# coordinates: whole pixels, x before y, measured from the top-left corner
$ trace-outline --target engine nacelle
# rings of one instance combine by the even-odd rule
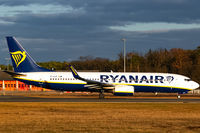
[[[134,92],[134,87],[133,86],[121,85],[117,85],[116,87],[115,85],[114,93],[113,91],[114,95],[121,96],[133,96]]]

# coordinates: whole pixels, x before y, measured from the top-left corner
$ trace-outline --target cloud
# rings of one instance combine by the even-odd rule
[[[38,61],[59,60],[76,59],[80,56],[84,56],[91,55],[113,59],[117,59],[117,54],[121,52],[123,47],[120,39],[123,37],[127,38],[127,43],[128,51],[137,51],[143,53],[149,49],[177,47],[195,49],[199,44],[200,40],[198,36],[199,32],[200,17],[198,16],[200,1],[194,0],[103,0],[99,1],[81,0],[36,0],[32,1],[24,0],[0,0],[0,38],[3,39],[7,36],[16,36],[19,41],[31,54]],[[6,51],[2,51],[0,54],[0,62],[6,56],[8,55]],[[5,39],[0,45],[1,48],[6,48]],[[135,24],[137,25],[137,29],[135,29]],[[155,34],[146,34],[152,32]],[[48,49],[47,52],[43,50]]]
[[[17,15],[26,14],[44,15],[58,14],[65,13],[73,13],[73,14],[81,12],[81,13],[83,12],[82,8],[77,9],[72,7],[68,5],[69,6],[55,5],[49,4],[45,5],[31,4],[30,5],[26,5],[10,6],[1,5],[0,8],[0,17],[13,17]]]
[[[110,26],[110,29],[115,30],[123,31],[136,32],[148,33],[152,33],[167,32],[175,30],[187,30],[196,29],[200,29],[200,24],[190,23],[192,24],[187,24],[171,23],[157,22],[154,22],[150,23],[134,23],[129,25],[119,26]]]

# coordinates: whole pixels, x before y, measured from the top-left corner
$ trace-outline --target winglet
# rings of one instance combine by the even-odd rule
[[[81,78],[78,74],[75,68],[71,65],[69,65],[69,67],[74,77],[74,78],[78,79],[82,79]]]

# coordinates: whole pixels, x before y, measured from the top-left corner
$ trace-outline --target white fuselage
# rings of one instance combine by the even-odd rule
[[[134,86],[136,90],[136,92],[155,92],[156,90],[163,89],[162,93],[163,91],[164,93],[166,88],[166,92],[170,92],[170,88],[173,91],[178,89],[179,90],[184,91],[182,90],[187,90],[187,91],[195,89],[199,87],[199,84],[195,82],[190,80],[188,77],[176,74],[162,73],[121,73],[97,72],[79,72],[79,75],[84,78],[87,79],[110,84],[117,85],[125,85]],[[81,89],[86,83],[86,82],[79,80],[75,79],[72,74],[71,72],[30,72],[26,73],[21,73],[27,76],[16,76],[15,78],[22,81],[27,83],[36,85],[38,84],[42,86],[44,84],[49,85],[45,87],[47,88],[54,89],[60,89],[57,87],[61,87],[64,90],[71,90],[74,86],[76,89],[74,90],[77,91],[77,84]],[[73,85],[73,86],[69,86],[69,85]]]

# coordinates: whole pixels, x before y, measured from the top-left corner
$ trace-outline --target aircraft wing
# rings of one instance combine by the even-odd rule
[[[114,89],[114,85],[113,84],[103,83],[98,81],[90,80],[80,77],[77,72],[75,68],[71,65],[69,65],[69,67],[72,73],[74,78],[77,79],[84,81],[88,84],[84,86],[87,87],[90,89],[105,89],[110,90]]]

